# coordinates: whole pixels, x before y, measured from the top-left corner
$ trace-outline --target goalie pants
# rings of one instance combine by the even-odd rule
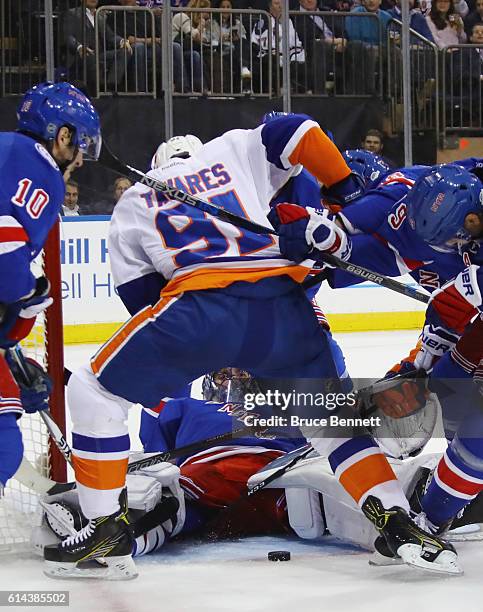
[[[84,367],[71,377],[68,388],[68,402],[72,413],[74,462],[82,508],[88,518],[114,513],[118,507],[118,495],[124,484],[129,448],[129,438],[126,423],[130,403],[140,403],[147,407],[155,407],[164,396],[172,397],[182,387],[206,373],[228,366],[249,370],[256,377],[315,379],[337,384],[338,372],[332,356],[328,333],[319,324],[310,302],[300,286],[287,277],[264,279],[255,283],[236,282],[228,288],[189,292],[173,297],[162,298],[155,306],[143,309],[129,320],[94,356],[89,367]],[[350,467],[351,477],[346,479],[349,493],[361,503],[366,492],[381,482],[394,481],[395,476],[374,442],[364,435],[361,444],[344,446],[344,438],[332,439],[316,431],[313,443],[318,452],[326,455],[343,447],[331,464],[341,478]],[[402,493],[396,495],[401,503],[405,499]],[[369,475],[368,486],[361,484]]]
[[[188,498],[204,508],[213,510],[207,514],[208,520],[206,526],[210,532],[219,537],[237,537],[253,535],[266,535],[274,533],[285,533],[290,532],[284,491],[279,489],[269,489],[259,492],[251,498],[242,498],[247,489],[247,482],[252,475],[272,461],[283,454],[279,451],[270,450],[254,453],[248,452],[217,458],[217,454],[224,454],[217,450],[187,459],[180,467],[180,483]],[[229,511],[223,510],[241,499]]]

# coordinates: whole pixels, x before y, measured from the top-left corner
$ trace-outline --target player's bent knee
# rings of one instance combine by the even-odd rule
[[[74,428],[78,433],[82,430],[89,430],[94,426],[98,430],[103,428],[103,421],[108,427],[109,435],[125,434],[127,413],[131,403],[108,392],[98,381],[88,365],[80,368],[70,377],[67,389],[67,399]]]

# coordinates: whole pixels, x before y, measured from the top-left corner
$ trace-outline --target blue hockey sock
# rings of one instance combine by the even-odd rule
[[[483,490],[483,437],[466,437],[471,430],[478,435],[478,430],[482,429],[483,421],[480,415],[474,415],[476,417],[466,420],[437,466],[427,491],[422,500],[422,508],[431,522],[441,527],[456,516],[459,511],[463,508]]]
[[[21,433],[17,423],[17,415],[13,413],[0,414],[0,483],[5,484],[15,473],[19,466],[23,456],[23,445]]]

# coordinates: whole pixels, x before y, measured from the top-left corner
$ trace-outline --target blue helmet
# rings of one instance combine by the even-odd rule
[[[17,112],[18,120],[18,129],[35,135],[45,141],[52,141],[62,126],[66,126],[72,130],[72,144],[77,147],[89,158],[97,160],[100,153],[102,141],[99,116],[88,97],[75,87],[67,82],[54,83],[46,82],[35,86],[26,92]]]
[[[436,165],[427,173],[418,179],[406,197],[407,209],[407,218],[410,226],[420,239],[433,246],[440,247],[458,247],[457,242],[468,242],[480,237],[471,235],[465,228],[465,219],[468,214],[473,213],[483,217],[483,183],[473,174],[456,164]],[[454,240],[454,244],[449,243]]]
[[[390,171],[389,165],[379,156],[371,152],[361,149],[347,150],[341,153],[347,164],[353,173],[361,177],[365,186],[365,190],[370,189],[378,184],[383,176]]]

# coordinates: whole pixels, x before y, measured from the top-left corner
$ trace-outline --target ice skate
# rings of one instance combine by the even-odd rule
[[[457,555],[452,545],[418,526],[402,508],[396,506],[386,510],[379,499],[370,495],[363,504],[362,509],[365,515],[374,525],[384,539],[388,549],[396,558],[400,557],[405,564],[432,571],[451,574],[461,574],[462,571],[457,562]]]
[[[111,515],[91,519],[88,524],[74,535],[68,537],[56,546],[45,546],[44,555],[46,565],[44,573],[50,577],[57,578],[99,578],[111,580],[125,580],[135,578],[137,574],[136,567],[131,555],[133,546],[133,537],[124,500],[121,500],[121,509]]]

